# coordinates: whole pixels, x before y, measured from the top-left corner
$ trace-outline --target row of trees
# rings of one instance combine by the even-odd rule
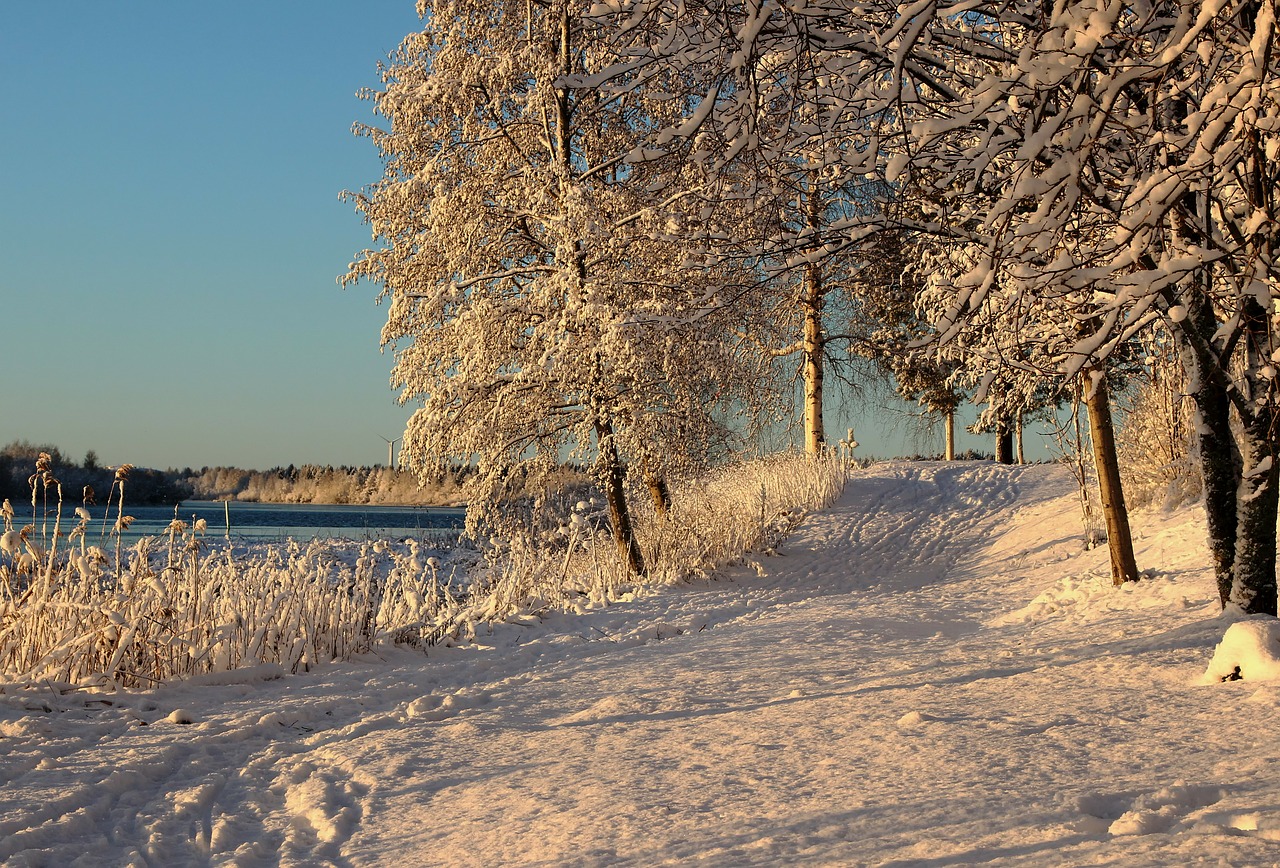
[[[29,502],[33,495],[33,487],[38,488],[41,497],[56,499],[59,486],[64,502],[104,505],[116,481],[116,468],[100,466],[95,451],[90,450],[81,463],[68,458],[56,446],[32,444],[20,439],[0,448],[0,498]],[[133,467],[127,477],[130,503],[175,504],[189,495],[189,489],[176,473]],[[50,456],[49,468],[56,485],[47,489],[37,476],[37,463],[42,453]]]
[[[419,405],[408,424],[403,458],[424,478],[469,460],[478,468],[468,487],[480,521],[504,498],[515,467],[546,474],[565,453],[592,462],[620,549],[638,572],[645,568],[629,529],[628,475],[644,481],[661,513],[667,475],[693,470],[735,447],[735,434],[787,411],[793,382],[802,382],[804,446],[823,450],[824,376],[851,353],[882,361],[905,391],[946,416],[969,395],[985,405],[982,423],[1004,434],[1026,413],[1063,400],[1087,402],[1118,580],[1136,578],[1110,434],[1108,390],[1144,362],[1136,342],[1161,329],[1176,346],[1196,408],[1195,432],[1222,603],[1275,613],[1277,446],[1274,325],[1277,155],[1279,151],[1275,0],[961,0],[663,0],[418,0],[424,29],[407,37],[383,69],[383,88],[369,94],[387,125],[360,127],[384,157],[384,178],[351,198],[370,224],[377,245],[359,254],[341,281],[372,280],[390,307],[381,339],[395,350],[393,380],[403,401]]]
[[[138,504],[174,504],[187,499],[219,500],[226,499],[274,503],[405,504],[451,505],[461,501],[457,480],[465,475],[459,472],[437,485],[424,488],[412,473],[381,466],[371,467],[300,465],[262,471],[230,467],[212,467],[159,470],[133,467],[128,476],[128,502]],[[115,478],[115,468],[101,466],[95,452],[91,449],[80,463],[68,457],[56,446],[19,440],[0,448],[0,498],[30,501],[40,454],[49,454],[49,470],[61,488],[64,502],[104,505]],[[566,480],[573,474],[569,468],[562,472]],[[56,490],[50,490],[46,496],[56,497]]]
[[[260,471],[229,467],[205,467],[198,471],[186,471],[182,478],[192,498],[204,500],[237,500],[270,503],[368,504],[410,504],[451,505],[460,502],[460,491],[452,478],[425,489],[412,473],[383,466],[367,467],[300,465]]]

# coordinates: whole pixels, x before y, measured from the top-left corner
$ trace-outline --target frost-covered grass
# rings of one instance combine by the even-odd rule
[[[643,578],[632,576],[610,537],[607,520],[596,502],[579,502],[561,526],[550,533],[510,538],[481,583],[472,613],[458,625],[467,632],[477,623],[548,610],[581,610],[651,587],[710,577],[715,569],[768,555],[806,513],[831,505],[842,492],[849,470],[836,458],[813,459],[796,453],[727,466],[698,479],[686,480],[673,485],[671,510],[663,517],[644,497],[633,498],[633,523],[648,569]]]
[[[78,568],[79,557],[57,560],[34,576],[16,575],[9,565],[0,566],[0,666],[7,679],[108,687],[144,687],[197,674],[271,663],[291,672],[370,651],[401,623],[423,618],[436,599],[448,593],[437,580],[434,558],[425,559],[414,541],[394,552],[382,543],[363,543],[350,563],[326,541],[236,551],[228,547],[202,553],[194,536],[182,535],[175,545],[147,537],[128,550],[119,578],[101,567],[102,558],[91,559],[87,569]]]
[[[638,528],[654,581],[669,582],[707,576],[717,567],[769,554],[806,513],[829,506],[841,495],[847,475],[847,468],[839,459],[814,459],[799,455],[782,455],[733,467],[709,477],[676,486],[671,513],[665,518],[655,515],[652,508],[639,514]]]
[[[239,549],[206,543],[200,529],[175,520],[167,535],[109,551],[85,544],[87,512],[64,538],[60,503],[50,509],[50,522],[17,530],[6,524],[0,563],[0,674],[6,681],[103,688],[144,687],[206,673],[270,664],[292,673],[366,653],[391,643],[418,647],[474,637],[477,626],[498,620],[605,604],[646,584],[662,584],[708,576],[715,567],[767,553],[806,511],[827,506],[839,495],[846,475],[841,463],[790,456],[738,465],[675,488],[673,508],[665,518],[642,510],[636,517],[637,529],[651,569],[643,580],[630,576],[589,503],[567,517],[560,532],[549,537],[508,539],[489,548],[484,559],[430,549],[416,540],[346,544],[329,541]],[[116,507],[117,522],[128,518]]]

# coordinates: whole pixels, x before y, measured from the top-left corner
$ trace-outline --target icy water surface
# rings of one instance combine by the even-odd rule
[[[207,523],[206,536],[266,540],[329,538],[350,539],[392,539],[408,537],[442,537],[454,535],[463,525],[466,511],[460,508],[360,505],[278,504],[270,503],[192,501],[173,506],[130,506],[126,501],[125,514],[135,518],[124,538],[126,542],[145,536],[165,535],[175,517],[191,526],[197,518]],[[37,533],[52,533],[57,511],[37,506],[33,520],[31,503],[16,502],[14,506],[16,528],[34,523]],[[89,544],[98,544],[112,530],[117,510],[113,505],[107,520],[104,507],[90,507],[92,519],[86,529]],[[64,505],[59,526],[63,534],[69,533],[78,523],[74,505]]]

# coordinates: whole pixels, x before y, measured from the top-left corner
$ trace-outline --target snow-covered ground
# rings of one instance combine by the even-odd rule
[[[1214,649],[1228,625],[1215,602],[1199,509],[1134,517],[1139,564],[1151,577],[1131,589],[1110,587],[1104,550],[1082,551],[1072,481],[1059,467],[887,462],[857,473],[836,507],[808,519],[775,556],[708,582],[671,588],[589,613],[497,627],[474,646],[397,654],[289,678],[263,670],[133,694],[12,692],[0,698],[0,860],[13,865],[855,865],[1272,865],[1280,863],[1280,773],[1275,766],[1280,682],[1202,683]]]

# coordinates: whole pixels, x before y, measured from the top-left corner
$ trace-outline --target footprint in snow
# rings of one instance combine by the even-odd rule
[[[1104,833],[1114,836],[1135,836],[1188,830],[1194,825],[1187,822],[1194,812],[1219,802],[1225,794],[1224,788],[1213,786],[1194,786],[1179,782],[1150,794],[1086,795],[1077,799],[1077,807],[1084,816],[1078,825],[1081,831],[1097,834]]]
[[[406,713],[409,718],[418,720],[435,721],[444,720],[455,716],[466,710],[487,704],[490,700],[490,694],[483,692],[471,695],[460,693],[442,696],[431,694],[416,699],[407,706]]]

